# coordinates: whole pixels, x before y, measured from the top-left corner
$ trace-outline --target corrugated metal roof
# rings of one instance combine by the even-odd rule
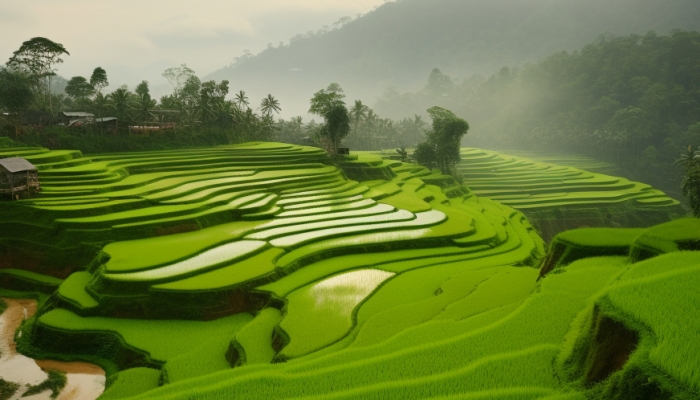
[[[98,122],[108,122],[117,120],[117,118],[115,117],[106,117],[102,118],[96,118],[95,117],[94,122],[100,123]]]
[[[86,112],[63,112],[63,115],[67,117],[75,118],[75,117],[79,118],[83,118],[94,117],[94,114]]]
[[[29,162],[23,158],[17,157],[8,158],[0,159],[0,167],[2,167],[11,173],[20,172],[24,171],[37,170],[37,168]]]

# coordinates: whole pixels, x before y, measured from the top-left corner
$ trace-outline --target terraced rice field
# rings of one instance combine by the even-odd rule
[[[653,302],[670,295],[684,307],[695,306],[696,299],[673,293],[687,283],[657,259],[673,256],[678,270],[695,280],[695,250],[682,252],[696,236],[670,235],[678,225],[616,234],[575,231],[556,240],[543,267],[539,268],[547,252],[544,243],[521,212],[458,184],[454,179],[422,167],[362,154],[334,166],[319,149],[272,143],[253,143],[220,148],[91,156],[38,149],[14,149],[38,163],[43,191],[39,197],[0,206],[0,293],[5,297],[32,297],[41,299],[38,315],[21,325],[18,349],[31,357],[91,361],[106,369],[108,386],[102,398],[338,398],[583,399],[595,391],[618,390],[613,384],[644,376],[660,391],[696,391],[698,368],[678,361],[677,341],[691,334],[693,326],[666,325],[656,313],[634,306],[637,285],[645,291],[664,286]],[[598,371],[594,331],[609,317],[625,323],[632,312],[639,323],[628,328],[643,337],[630,362],[591,381],[589,370]],[[688,219],[682,229],[700,232]],[[671,341],[660,344],[651,339],[662,336]],[[609,235],[618,239],[609,246],[606,239]]]
[[[492,151],[469,148],[464,148],[461,153],[462,161],[458,168],[465,178],[465,185],[471,188],[476,195],[490,198],[520,210],[577,205],[606,205],[625,202],[633,202],[635,206],[652,208],[678,205],[678,201],[667,196],[662,192],[642,183],[630,181],[624,178],[594,172],[590,170],[606,170],[607,165],[591,159],[568,157],[568,163],[555,156],[539,161],[530,158],[508,155]]]

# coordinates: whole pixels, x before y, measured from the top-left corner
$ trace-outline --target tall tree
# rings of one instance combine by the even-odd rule
[[[0,68],[0,108],[9,112],[14,123],[16,139],[18,137],[22,119],[22,114],[32,101],[34,94],[32,90],[32,77],[25,72]]]
[[[688,198],[692,210],[696,217],[700,217],[700,145],[696,151],[692,151],[692,146],[688,146],[686,153],[682,154],[680,159],[676,163],[683,166],[686,171],[685,175],[681,183],[682,194]]]
[[[315,114],[323,116],[323,115],[339,105],[343,105],[345,104],[343,100],[345,96],[342,88],[336,83],[331,83],[327,89],[322,89],[314,94],[311,100],[311,106],[309,110],[309,113]]]
[[[76,100],[86,98],[90,96],[94,93],[94,89],[92,85],[87,81],[87,79],[81,76],[75,76],[70,79],[65,89],[65,93],[72,98]]]
[[[330,150],[331,154],[337,154],[338,145],[345,136],[347,136],[350,130],[350,118],[349,113],[345,105],[339,103],[333,105],[331,108],[326,110],[323,115],[325,122],[321,128],[320,133],[322,136],[327,138],[330,143]]]
[[[321,136],[327,139],[328,143],[328,151],[332,154],[337,154],[337,149],[339,142],[350,132],[350,116],[343,100],[345,96],[342,88],[336,83],[332,83],[327,89],[323,89],[315,93],[311,100],[311,104],[309,112],[323,117],[325,121],[319,132]]]
[[[118,122],[123,121],[128,118],[130,119],[128,112],[130,100],[133,94],[129,91],[127,85],[123,85],[108,95],[111,101],[110,100],[109,106],[113,108],[118,119]]]
[[[185,83],[191,76],[195,76],[195,71],[191,69],[185,64],[182,64],[178,67],[172,67],[165,70],[162,75],[173,87],[173,94],[177,97]]]
[[[150,110],[156,106],[155,100],[152,100],[150,94],[150,90],[148,81],[144,80],[135,88],[135,93],[130,104],[132,109],[136,115],[136,119],[144,124],[153,119],[153,115]]]
[[[449,174],[452,167],[460,161],[460,154],[461,140],[469,128],[467,121],[458,117],[449,110],[436,106],[426,110],[432,119],[432,129],[428,134],[427,140],[417,146],[414,156],[419,163],[428,166],[437,165],[444,174]]]
[[[264,116],[271,116],[274,112],[274,114],[278,114],[281,110],[281,108],[278,100],[274,98],[270,93],[268,96],[262,100],[260,108]]]
[[[353,106],[350,110],[350,114],[352,118],[354,129],[357,129],[360,123],[366,117],[369,107],[363,104],[361,100],[356,100]]]
[[[93,72],[90,79],[90,84],[98,94],[106,87],[109,86],[109,83],[106,71],[100,67],[96,67]]]
[[[55,74],[54,65],[63,62],[61,57],[63,54],[70,55],[63,45],[42,37],[36,37],[24,42],[19,49],[14,52],[7,63],[7,67],[18,69],[25,69],[35,76],[39,79],[45,79],[46,83],[43,88],[46,96],[48,96],[50,112],[53,114],[53,108],[50,94],[51,78]]]
[[[243,106],[248,106],[249,104],[249,100],[247,96],[246,95],[245,91],[241,90],[235,95],[235,99],[234,101],[238,107],[238,108],[242,110]]]

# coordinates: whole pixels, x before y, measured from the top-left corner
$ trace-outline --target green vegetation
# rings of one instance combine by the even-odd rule
[[[700,217],[700,146],[698,146],[698,150],[694,151],[692,149],[692,145],[689,145],[685,154],[681,154],[681,158],[676,161],[676,164],[680,164],[684,166],[685,170],[685,175],[681,183],[681,190],[683,195],[687,196],[691,207],[696,217]]]
[[[99,399],[104,400],[127,398],[157,388],[161,379],[161,371],[156,369],[144,368],[132,368],[121,371],[116,378],[116,379],[103,394]]]
[[[689,145],[695,148],[700,144],[700,125],[697,68],[700,57],[699,34],[695,26],[691,31],[644,31],[631,35],[629,31],[620,32],[623,36],[605,35],[572,51],[563,47],[538,62],[513,69],[510,62],[497,73],[489,72],[490,78],[474,76],[459,83],[440,73],[432,73],[424,90],[413,93],[390,93],[375,106],[378,113],[395,118],[411,113],[420,113],[428,107],[436,105],[447,107],[468,119],[472,128],[470,144],[479,147],[536,151],[540,153],[565,152],[589,156],[616,164],[628,177],[652,184],[680,198],[677,184],[683,176],[671,165]],[[607,4],[600,9],[609,10]]]
[[[61,391],[65,386],[67,382],[67,378],[65,374],[59,371],[50,370],[48,373],[48,378],[43,382],[37,385],[29,385],[28,389],[24,393],[21,397],[25,397],[33,395],[38,394],[47,390],[51,390],[51,398],[54,399],[59,395]]]
[[[19,350],[33,357],[91,361],[103,365],[109,377],[105,398],[530,398],[575,399],[630,395],[627,389],[647,379],[659,393],[685,394],[697,389],[697,368],[679,355],[694,352],[694,325],[680,326],[681,310],[697,308],[695,297],[687,295],[698,271],[698,219],[680,219],[650,228],[588,228],[559,234],[548,249],[522,213],[489,197],[538,209],[560,204],[595,204],[618,201],[661,210],[677,206],[657,190],[620,178],[474,149],[463,149],[461,169],[477,183],[471,190],[439,171],[367,153],[336,157],[335,167],[323,150],[276,143],[250,143],[206,149],[83,156],[76,152],[25,148],[0,150],[1,156],[22,153],[38,161],[43,191],[35,198],[5,203],[0,211],[0,263],[0,282],[7,288],[41,294],[37,315],[23,324],[17,336]],[[598,337],[620,338],[630,345],[614,366],[603,363],[614,343],[598,343]],[[667,325],[662,313],[674,313]],[[566,190],[572,195],[547,197]]]
[[[655,0],[646,2],[643,7],[632,6],[627,0],[574,0],[563,2],[533,0],[525,3],[497,2],[486,0],[440,0],[432,2],[417,0],[403,0],[385,3],[364,15],[343,17],[333,24],[310,31],[305,30],[277,46],[271,46],[257,54],[245,53],[236,58],[233,64],[211,74],[205,79],[230,80],[234,85],[239,81],[249,93],[264,97],[271,86],[281,98],[299,99],[298,103],[285,105],[295,115],[301,115],[306,109],[303,99],[308,99],[317,88],[325,87],[329,81],[341,82],[353,98],[374,99],[386,91],[387,97],[400,97],[398,90],[425,86],[425,78],[435,66],[454,78],[456,86],[474,82],[469,76],[476,73],[488,76],[501,68],[536,61],[555,52],[579,49],[605,32],[615,35],[644,34],[651,29],[665,35],[674,29],[699,30],[700,13],[692,0],[673,2]],[[409,110],[400,106],[392,109],[390,115],[383,106],[379,113],[394,118],[401,118],[437,105],[451,109],[471,122],[481,110],[468,114],[452,108],[457,99],[441,84],[429,87],[440,101]]]
[[[0,400],[8,400],[13,397],[16,392],[19,388],[19,384],[6,381],[0,378]]]
[[[432,120],[432,130],[428,132],[426,141],[419,143],[413,155],[417,162],[429,168],[436,166],[446,175],[451,171],[452,167],[460,161],[460,145],[463,137],[469,128],[468,123],[464,120],[459,118],[450,111],[439,107],[433,107],[427,110]]]

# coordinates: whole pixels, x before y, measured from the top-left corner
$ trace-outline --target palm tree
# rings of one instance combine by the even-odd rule
[[[154,117],[150,110],[155,107],[156,101],[151,99],[149,95],[147,94],[140,95],[136,94],[132,94],[130,101],[130,108],[134,111],[136,115],[135,119],[144,124],[148,121],[153,119]]]
[[[374,148],[373,137],[379,121],[379,116],[373,112],[375,110],[369,109],[367,113],[366,117],[364,121],[364,133],[366,137],[367,150],[373,150]]]
[[[681,186],[682,194],[688,198],[691,207],[695,216],[700,218],[700,164],[688,171],[682,181]]]
[[[281,110],[280,106],[279,101],[274,98],[270,93],[268,96],[262,100],[260,108],[264,116],[268,117],[272,115],[273,113],[278,114]]]
[[[681,154],[681,158],[675,161],[674,166],[681,166],[687,171],[692,170],[694,166],[700,165],[700,145],[696,151],[693,150],[692,145],[690,145],[683,151],[685,152]]]
[[[124,119],[128,116],[130,120],[131,118],[128,114],[129,104],[132,93],[128,89],[127,85],[123,85],[108,95],[111,101],[110,106],[114,109],[118,119]]]
[[[97,118],[100,119],[99,128],[101,134],[104,134],[103,129],[103,124],[101,120],[102,116],[102,111],[106,108],[111,108],[111,101],[109,96],[104,96],[101,92],[97,92],[94,99],[93,103],[95,110],[97,114]]]
[[[350,110],[350,114],[352,118],[355,130],[356,130],[360,122],[366,117],[369,107],[363,104],[361,100],[356,100],[354,106]]]
[[[240,110],[241,108],[242,110],[243,105],[248,106],[249,104],[249,100],[244,91],[242,90],[240,91],[235,96],[235,102]]]

